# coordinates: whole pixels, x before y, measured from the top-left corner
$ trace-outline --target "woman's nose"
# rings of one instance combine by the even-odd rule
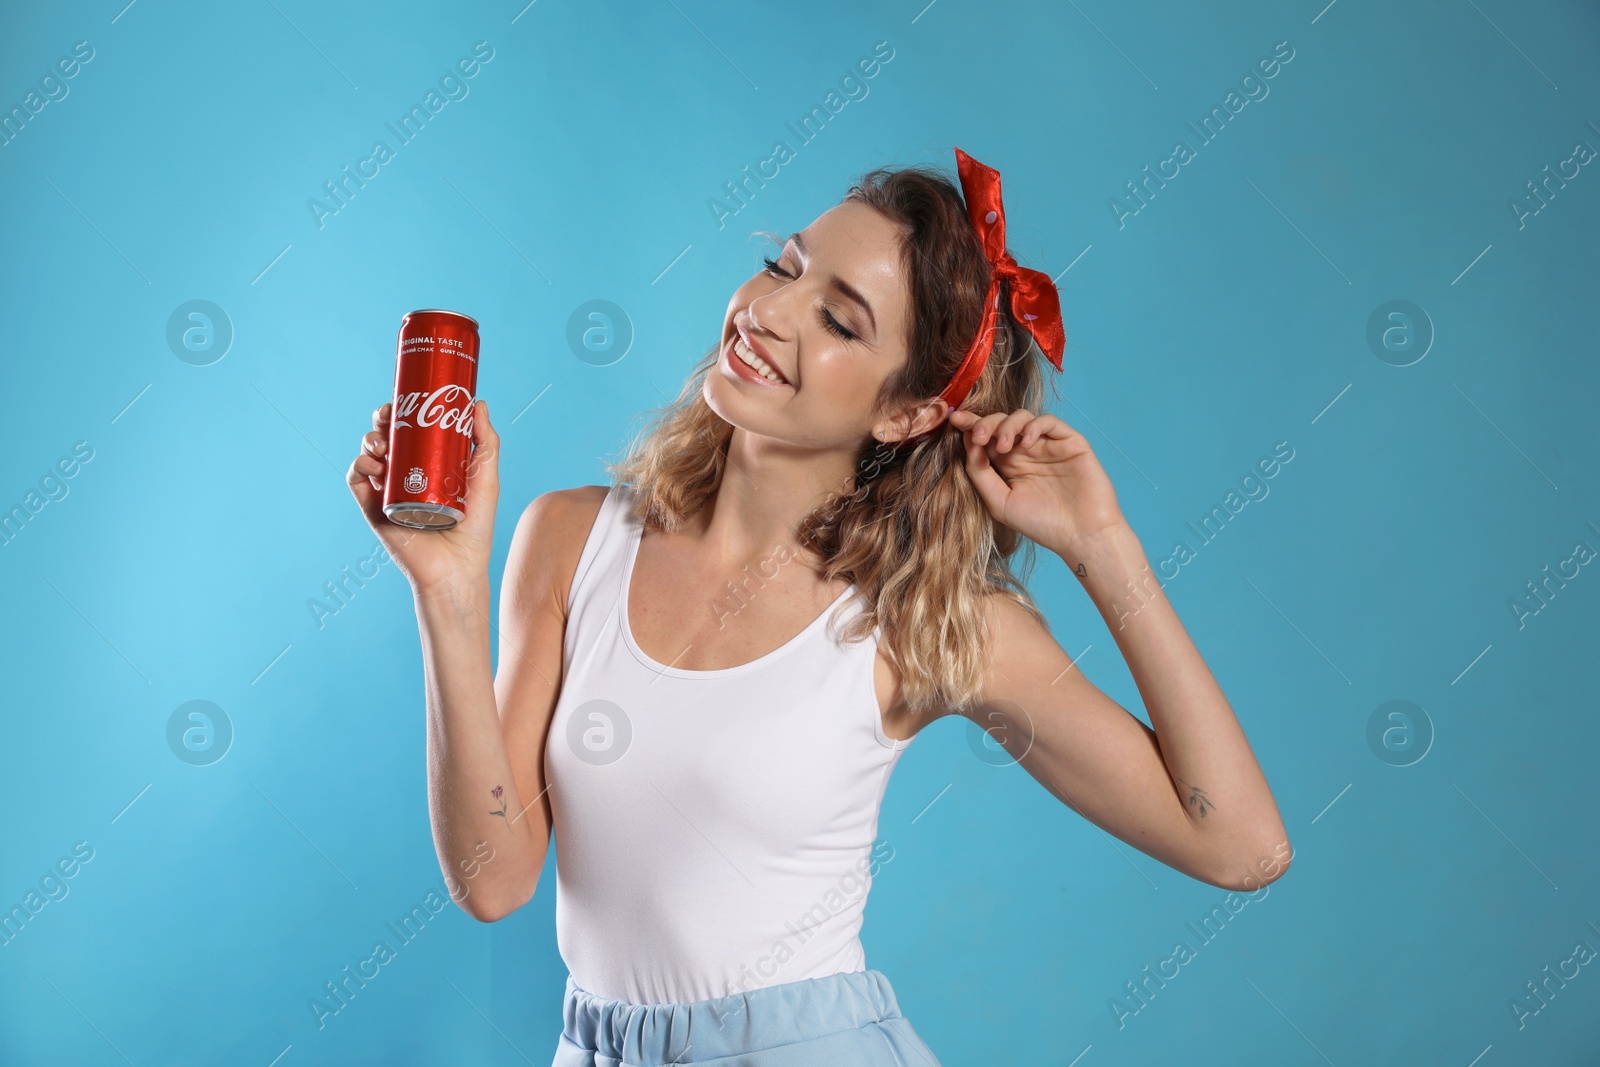
[[[786,336],[786,324],[790,321],[785,294],[791,287],[785,286],[752,300],[747,309],[745,327],[751,333],[780,338]]]

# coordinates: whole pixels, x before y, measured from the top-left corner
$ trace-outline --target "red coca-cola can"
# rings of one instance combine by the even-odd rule
[[[464,519],[468,472],[472,449],[473,416],[479,353],[478,326],[474,319],[453,311],[426,309],[411,312],[403,317],[398,338],[394,393],[389,432],[383,514],[394,523],[418,529],[448,529]]]

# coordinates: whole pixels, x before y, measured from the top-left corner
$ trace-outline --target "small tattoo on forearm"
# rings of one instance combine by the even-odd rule
[[[1205,817],[1210,809],[1214,809],[1215,805],[1208,797],[1203,789],[1197,786],[1189,785],[1190,793],[1188,800],[1189,804],[1198,808],[1201,817]]]
[[[1080,562],[1075,569],[1074,573],[1080,577],[1086,577],[1086,565]]]
[[[499,810],[492,810],[488,813],[504,817],[506,814],[506,803],[503,795],[504,791],[502,786],[497,785],[491,791],[496,800],[500,802],[501,806]]]

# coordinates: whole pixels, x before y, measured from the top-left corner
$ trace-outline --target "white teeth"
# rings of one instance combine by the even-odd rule
[[[734,343],[734,352],[744,362],[770,381],[779,384],[783,384],[783,379],[737,336]]]

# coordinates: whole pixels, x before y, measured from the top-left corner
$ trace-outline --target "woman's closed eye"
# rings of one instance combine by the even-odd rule
[[[856,339],[857,335],[841,324],[831,313],[825,305],[819,305],[819,314],[824,326],[842,338],[849,340]],[[763,257],[764,271],[773,277],[792,278],[790,274],[778,265],[777,261],[770,258]]]

